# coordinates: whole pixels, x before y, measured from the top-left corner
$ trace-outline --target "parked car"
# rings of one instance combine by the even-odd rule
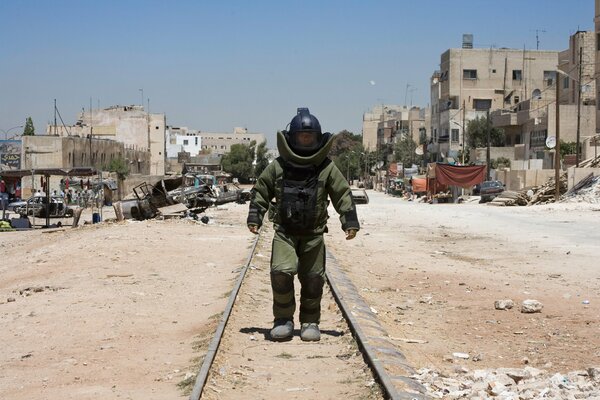
[[[19,198],[18,198],[8,204],[6,209],[10,211],[16,211],[16,208],[23,206],[28,202]]]
[[[501,181],[496,180],[492,181],[484,181],[481,185],[479,191],[481,198],[480,202],[482,203],[493,200],[497,196],[505,190],[504,184]]]
[[[369,202],[369,198],[365,190],[361,188],[357,189],[358,188],[352,188],[351,191],[352,196],[355,204],[368,204]]]
[[[50,204],[46,204],[47,198],[42,196],[34,196],[26,200],[25,204],[15,207],[14,211],[24,216],[32,216],[44,218],[46,217],[46,210],[48,210],[48,216],[52,218],[56,218],[73,217],[73,209],[67,205],[63,196],[50,196]]]

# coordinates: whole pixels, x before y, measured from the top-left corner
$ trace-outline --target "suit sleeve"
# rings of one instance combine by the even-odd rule
[[[335,209],[340,215],[340,220],[344,231],[351,229],[360,230],[360,225],[358,219],[355,205],[351,193],[350,186],[335,164],[332,163],[332,169],[330,175],[329,173],[327,188],[329,196]]]
[[[271,200],[274,196],[275,174],[275,162],[271,162],[260,175],[251,191],[251,195],[247,224],[249,226],[254,225],[261,228],[264,216],[268,209]]]

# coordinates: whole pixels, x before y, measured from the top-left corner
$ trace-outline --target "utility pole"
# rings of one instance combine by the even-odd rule
[[[555,135],[556,139],[555,154],[555,202],[558,202],[560,198],[559,175],[560,175],[560,85],[557,73],[556,88],[556,113],[555,124],[556,122],[555,131],[556,129]]]
[[[580,157],[580,120],[581,100],[582,78],[582,46],[579,49],[579,54],[578,83],[578,90],[577,113],[577,119],[576,140],[576,167],[579,167]]]
[[[486,125],[487,147],[486,155],[487,165],[487,179],[485,180],[491,180],[491,176],[490,172],[491,166],[491,148],[490,150],[491,142],[491,128],[490,123],[489,108],[486,113]]]
[[[92,97],[90,97],[90,129],[89,140],[90,160],[90,166],[93,167],[92,156],[92,144],[93,126],[93,122],[92,115],[93,117],[92,106]]]
[[[461,162],[463,166],[465,162],[465,153],[467,150],[466,134],[465,125],[465,107],[466,103],[464,99],[463,98],[462,113],[462,140],[463,144],[462,155],[462,160]]]
[[[54,134],[57,135],[58,135],[57,128],[57,124],[56,113],[57,109],[56,104],[56,99],[54,99]]]

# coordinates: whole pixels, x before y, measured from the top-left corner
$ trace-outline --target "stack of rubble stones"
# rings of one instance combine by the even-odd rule
[[[527,366],[523,368],[504,368],[468,371],[465,367],[458,367],[456,373],[449,376],[430,369],[424,368],[419,370],[411,377],[423,384],[427,389],[428,395],[434,398],[453,400],[454,399],[467,399],[471,400],[488,399],[519,399],[523,400],[536,399],[553,399],[557,400],[574,399],[600,399],[600,367],[594,367],[579,371],[570,372],[564,375],[559,373],[550,374],[546,371]]]

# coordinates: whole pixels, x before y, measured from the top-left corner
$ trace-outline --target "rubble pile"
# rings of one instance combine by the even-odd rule
[[[567,194],[562,201],[568,203],[582,203],[582,202],[595,204],[600,203],[600,177],[591,177],[581,189],[568,193]]]
[[[535,205],[553,203],[555,199],[555,195],[556,187],[554,178],[550,178],[547,182],[542,185],[531,188],[533,195],[529,200],[528,205]],[[568,186],[567,177],[567,173],[562,173],[559,178],[559,190],[561,195],[567,192]]]
[[[600,156],[596,156],[598,157],[593,157],[580,162],[579,167],[582,168],[595,168],[600,167]]]
[[[504,191],[490,202],[489,205],[510,206],[526,206],[529,202],[529,198],[526,192]]]
[[[504,368],[468,371],[465,367],[459,367],[456,372],[450,376],[431,369],[423,368],[417,371],[412,377],[426,387],[429,395],[434,398],[453,399],[504,399],[554,399],[558,400],[571,399],[600,399],[600,367],[594,367],[579,371],[575,371],[564,374],[557,373],[551,374],[546,371],[527,366],[523,368]]]

